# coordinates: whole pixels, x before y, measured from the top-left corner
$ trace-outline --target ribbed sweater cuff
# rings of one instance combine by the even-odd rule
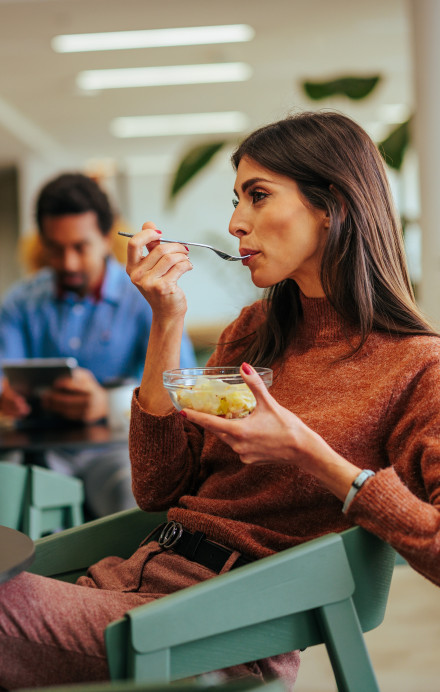
[[[394,469],[390,467],[379,471],[370,479],[356,495],[351,503],[347,512],[347,518],[373,532],[399,549],[398,543],[408,544],[408,536],[415,537],[415,526],[425,527],[423,532],[425,539],[435,530],[438,519],[438,511],[428,503],[422,503],[402,482]],[[423,521],[419,522],[417,518],[422,513],[424,514]]]
[[[130,430],[130,441],[133,440],[134,456],[137,458],[141,458],[146,454],[146,450],[138,447],[142,439],[148,446],[148,455],[161,461],[162,466],[164,464],[164,460],[173,458],[177,446],[181,445],[181,439],[183,424],[183,420],[176,410],[164,415],[153,415],[143,410],[139,403],[138,398],[139,390],[137,387],[133,394],[131,413]]]

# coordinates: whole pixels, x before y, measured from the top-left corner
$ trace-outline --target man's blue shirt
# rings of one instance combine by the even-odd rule
[[[50,269],[43,269],[30,278],[16,284],[7,295],[0,309],[0,360],[37,357],[63,357],[74,356],[81,367],[90,370],[102,385],[117,379],[132,379],[139,381],[142,374],[152,317],[151,308],[131,282],[123,267],[114,258],[109,258],[99,300],[92,296],[81,297],[71,291],[58,296],[54,272]],[[195,367],[196,361],[192,345],[188,337],[184,335],[181,351],[181,367]]]

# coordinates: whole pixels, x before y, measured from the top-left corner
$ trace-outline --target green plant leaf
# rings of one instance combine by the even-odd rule
[[[398,126],[383,140],[378,145],[379,150],[387,165],[399,171],[402,165],[406,149],[410,141],[410,127],[411,119],[409,119]]]
[[[342,95],[354,100],[359,100],[364,98],[369,95],[381,79],[380,75],[366,77],[344,77],[329,81],[323,82],[314,82],[306,81],[302,83],[303,88],[307,95],[313,100],[320,100],[337,95]]]
[[[226,141],[219,141],[217,142],[211,142],[207,144],[198,145],[189,150],[180,161],[173,176],[170,188],[168,200],[170,202],[174,200],[176,196],[189,181],[206,166],[213,157],[226,143]]]

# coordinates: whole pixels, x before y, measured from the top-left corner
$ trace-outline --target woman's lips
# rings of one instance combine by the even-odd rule
[[[252,260],[255,255],[259,254],[259,251],[253,250],[246,248],[240,248],[239,252],[242,256],[251,255],[242,260],[242,264],[246,266]]]

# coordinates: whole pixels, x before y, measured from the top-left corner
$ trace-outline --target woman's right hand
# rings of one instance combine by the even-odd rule
[[[152,309],[153,317],[150,330],[144,371],[139,392],[139,404],[145,411],[157,415],[166,415],[172,407],[169,396],[163,386],[162,371],[179,367],[182,334],[187,306],[185,294],[178,284],[178,280],[183,274],[192,269],[192,265],[188,258],[188,249],[181,243],[160,243],[160,233],[152,222],[143,224],[142,230],[129,240],[127,255],[127,272],[132,282],[147,300]],[[148,255],[144,256],[143,247],[148,249]]]
[[[161,232],[156,229],[153,222],[143,223],[142,230],[129,240],[127,252],[127,272],[132,282],[147,300],[150,305],[155,316],[161,318],[174,318],[185,315],[187,309],[186,296],[177,282],[182,275],[192,269],[192,265],[188,258],[188,249],[182,244],[160,244],[160,238]],[[145,246],[149,253],[145,256],[143,252]]]

